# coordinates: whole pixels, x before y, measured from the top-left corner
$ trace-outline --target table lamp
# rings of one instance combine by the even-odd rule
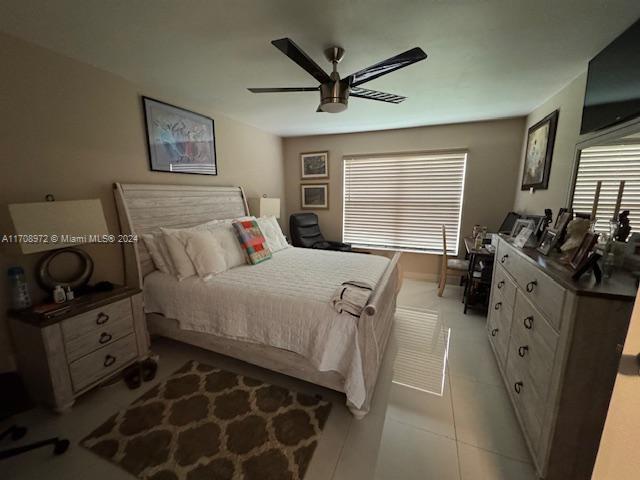
[[[108,230],[100,199],[86,199],[88,200],[56,201],[10,204],[9,210],[15,229],[16,236],[22,252],[26,254],[50,252],[40,260],[36,273],[37,282],[46,290],[50,290],[60,283],[75,289],[87,284],[93,271],[93,259],[83,250],[76,248],[77,245],[91,243],[108,242]],[[48,269],[53,259],[64,252],[78,256],[82,266],[80,273],[77,277],[63,281],[56,281]]]
[[[256,217],[274,216],[277,220],[280,218],[280,198],[271,198],[264,196],[260,198],[252,198],[248,199],[250,213]]]

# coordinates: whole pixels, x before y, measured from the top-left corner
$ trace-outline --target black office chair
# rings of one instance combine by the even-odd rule
[[[290,233],[292,245],[296,247],[309,248],[347,252],[351,252],[351,245],[345,243],[325,240],[320,230],[317,214],[308,212],[310,213],[295,213],[290,216]]]

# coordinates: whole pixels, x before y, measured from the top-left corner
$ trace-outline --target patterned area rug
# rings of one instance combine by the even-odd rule
[[[82,445],[142,479],[158,480],[302,480],[331,409],[331,404],[318,398],[298,393],[196,362],[190,361],[163,382],[151,389],[125,409],[114,415],[82,441]]]

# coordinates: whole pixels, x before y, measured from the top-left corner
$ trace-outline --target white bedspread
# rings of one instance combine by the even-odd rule
[[[376,286],[390,260],[382,256],[304,249],[291,247],[273,254],[273,258],[257,265],[244,265],[225,272],[205,282],[194,276],[179,282],[170,275],[156,271],[146,277],[144,283],[145,311],[160,313],[179,322],[181,328],[264,344],[295,352],[305,357],[320,371],[338,371],[345,379],[345,393],[352,404],[359,408],[365,400],[363,365],[357,341],[357,318],[345,313],[339,314],[331,307],[331,298],[337,287],[346,281],[362,281]]]

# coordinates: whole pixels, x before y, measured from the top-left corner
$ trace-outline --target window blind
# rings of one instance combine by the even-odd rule
[[[358,247],[401,250],[440,254],[443,250],[442,225],[446,225],[447,239],[447,252],[454,256],[458,254],[460,224],[467,152],[441,152],[437,153],[402,154],[383,156],[344,157],[343,241]]]
[[[612,219],[620,181],[625,179],[625,189],[622,199],[620,211],[630,209],[630,221],[633,231],[640,232],[640,144],[620,145],[601,146],[587,148],[581,151],[572,202],[573,210],[580,213],[591,213],[595,195],[596,185],[599,180],[603,181],[601,189],[597,213],[596,230],[602,232],[608,231],[609,227],[608,221]]]

